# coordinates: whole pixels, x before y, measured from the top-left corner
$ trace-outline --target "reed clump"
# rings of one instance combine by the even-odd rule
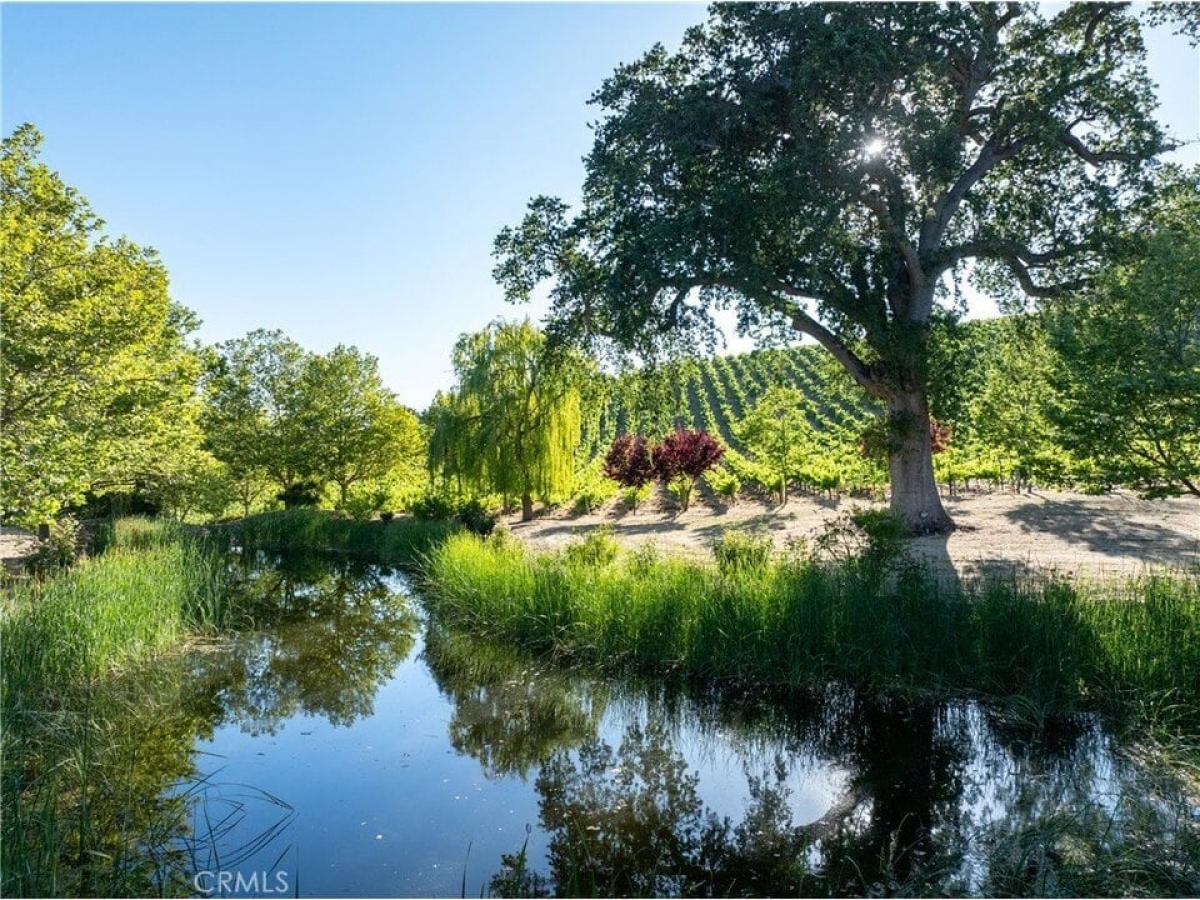
[[[1089,708],[1138,711],[1168,725],[1196,728],[1200,715],[1200,575],[1185,572],[1096,582],[1019,578],[950,584],[917,566],[889,567],[868,559],[827,562],[797,553],[719,567],[701,562],[627,551],[614,558],[576,552],[536,553],[517,542],[455,534],[431,551],[425,569],[429,602],[437,615],[475,631],[571,662],[652,673],[676,673],[699,679],[786,688],[833,680],[878,690],[967,691],[1010,700],[1041,715]]]
[[[150,544],[143,531],[134,544],[123,544],[120,538],[102,555],[82,560],[72,567],[40,580],[16,584],[3,596],[0,617],[0,661],[3,667],[2,707],[7,714],[18,706],[39,703],[46,692],[60,685],[90,679],[127,662],[176,644],[190,632],[222,628],[229,616],[223,562],[198,541],[180,539]]]

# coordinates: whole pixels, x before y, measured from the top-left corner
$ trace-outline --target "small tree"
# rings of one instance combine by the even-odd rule
[[[680,429],[666,436],[652,451],[652,461],[655,474],[665,483],[676,485],[682,509],[687,511],[696,481],[720,459],[725,450],[720,443],[705,431]]]
[[[570,492],[573,483],[575,451],[580,441],[582,424],[580,390],[587,369],[586,360],[572,352],[549,346],[544,334],[528,321],[517,323],[496,322],[480,332],[462,336],[453,352],[457,384],[453,392],[438,399],[430,421],[429,459],[432,473],[440,469],[447,478],[453,477],[459,488],[521,497],[522,520],[532,520],[534,496],[545,498]]]
[[[625,434],[617,436],[605,457],[604,474],[626,488],[640,488],[654,479],[655,473],[650,447],[642,435]]]
[[[767,390],[737,426],[738,436],[758,461],[767,466],[778,480],[780,504],[787,504],[787,480],[803,463],[807,449],[811,446],[812,429],[806,416],[808,401],[802,392],[796,389],[776,386]]]

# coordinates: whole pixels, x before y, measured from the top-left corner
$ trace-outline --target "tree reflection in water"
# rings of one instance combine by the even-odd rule
[[[272,732],[287,717],[302,711],[344,726],[372,713],[374,694],[414,646],[419,620],[391,585],[386,571],[353,563],[310,558],[306,560],[260,558],[235,560],[235,588],[256,629],[202,652],[156,659],[146,666],[94,684],[82,685],[61,696],[58,708],[22,731],[19,755],[9,735],[2,780],[6,798],[5,861],[20,860],[20,867],[5,864],[3,892],[36,895],[187,894],[191,872],[221,858],[228,866],[260,846],[278,840],[292,818],[287,804],[248,785],[227,785],[196,770],[195,739],[211,737],[217,727],[230,722],[252,733]]]
[[[449,668],[430,642],[429,665],[458,705],[451,731],[457,749],[474,754],[489,770],[522,773],[538,766],[539,822],[550,838],[545,868],[522,851],[505,857],[489,888],[502,896],[804,895],[1123,894],[1135,883],[1150,893],[1195,893],[1200,887],[1200,822],[1174,777],[1162,776],[1150,791],[1146,772],[1121,758],[1098,723],[1082,721],[1032,733],[1000,723],[978,704],[904,702],[832,689],[787,705],[761,699],[691,698],[656,689],[538,673],[517,657],[504,669],[505,652],[462,641]],[[680,733],[712,737],[745,750],[746,802],[737,818],[721,817],[701,800],[700,779],[677,744]],[[787,762],[802,756],[847,773],[842,794],[814,821],[799,816]],[[605,709],[626,728],[616,747],[595,735]],[[773,758],[764,764],[758,748],[769,748]],[[537,711],[520,709],[532,697]]]
[[[495,894],[705,895],[1026,894],[1200,894],[1200,817],[1175,778],[1133,763],[1116,750],[1103,723],[1082,719],[1063,727],[1021,727],[973,702],[913,703],[830,688],[802,696],[700,694],[681,686],[614,679],[537,664],[527,655],[425,623],[423,659],[429,674],[451,706],[446,737],[453,748],[476,759],[490,779],[534,780],[541,827],[549,841],[545,857],[506,856],[489,884]],[[5,756],[4,789],[27,809],[56,803],[52,830],[8,818],[5,835],[25,834],[27,855],[52,881],[4,878],[9,893],[127,893],[187,891],[186,874],[217,851],[225,861],[269,844],[272,859],[287,848],[290,807],[220,787],[197,773],[192,747],[225,724],[256,735],[274,734],[287,718],[304,713],[346,727],[372,715],[377,693],[415,646],[421,624],[385,569],[311,557],[242,560],[235,581],[255,629],[207,651],[156,661],[148,672],[130,673],[78,696],[25,740],[24,766]],[[719,812],[706,800],[708,789],[745,786],[735,804]],[[696,769],[706,758],[739,758],[742,776]],[[298,785],[294,802],[312,815],[323,808]],[[227,824],[223,831],[195,826],[202,812]],[[816,810],[804,779],[820,782]],[[411,708],[425,714],[428,693]]]
[[[430,625],[425,634],[424,659],[440,689],[455,705],[447,732],[453,748],[478,760],[489,778],[515,774],[524,777],[556,749],[576,747],[595,735],[596,726],[605,704],[601,688],[582,695],[575,681],[566,674],[537,670],[529,660],[521,660],[508,650]]]
[[[407,603],[388,582],[388,571],[352,561],[283,557],[271,566],[255,560],[243,565],[235,589],[259,630],[241,636],[219,652],[195,657],[196,702],[208,706],[213,725],[232,723],[252,734],[274,732],[282,721],[298,713],[321,716],[343,727],[371,714],[376,691],[413,649],[419,621]]]

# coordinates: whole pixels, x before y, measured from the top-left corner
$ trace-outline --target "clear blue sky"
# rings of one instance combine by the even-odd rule
[[[32,120],[46,135],[44,158],[89,198],[112,232],[158,248],[171,273],[174,296],[203,317],[202,339],[223,340],[259,327],[282,329],[311,350],[351,342],[379,356],[386,380],[403,401],[419,408],[450,381],[449,352],[458,334],[521,311],[503,303],[491,278],[490,242],[499,228],[518,219],[529,196],[542,192],[576,199],[590,137],[586,99],[616,64],[634,59],[657,39],[674,46],[687,26],[705,17],[699,4],[654,5],[4,5],[2,15],[2,130]],[[1151,66],[1162,87],[1162,118],[1180,138],[1200,138],[1200,57],[1180,39],[1162,30],[1151,35]],[[1180,159],[1200,160],[1193,146]]]

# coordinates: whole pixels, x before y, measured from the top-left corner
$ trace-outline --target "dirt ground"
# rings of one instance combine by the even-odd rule
[[[1087,576],[1136,573],[1157,567],[1200,566],[1200,499],[1192,497],[1146,501],[1124,491],[1101,496],[1037,491],[1026,494],[999,492],[973,494],[944,500],[959,528],[947,536],[922,538],[912,543],[911,553],[961,575],[998,571],[1034,571]],[[666,507],[661,497],[652,498],[636,511],[626,511],[618,500],[587,516],[558,510],[524,524],[514,517],[506,522],[512,533],[539,548],[554,549],[598,527],[608,525],[624,544],[651,541],[661,548],[705,558],[713,541],[726,529],[750,529],[770,534],[780,548],[792,537],[811,538],[830,520],[868,502],[854,499],[828,500],[794,496],[783,508],[745,498],[730,508],[710,497],[700,496],[685,514]],[[29,532],[7,526],[0,528],[0,563],[15,568],[36,540]]]
[[[980,493],[944,500],[958,527],[951,535],[918,539],[912,543],[911,553],[961,575],[1013,570],[1086,576],[1138,573],[1152,568],[1200,565],[1200,499],[1193,497],[1146,501],[1124,491],[1101,496],[1039,491],[1019,494],[1004,492]],[[783,508],[745,499],[727,508],[712,498],[700,497],[685,514],[666,509],[660,498],[650,500],[636,511],[626,511],[618,501],[587,516],[559,510],[524,524],[516,517],[505,522],[513,534],[540,548],[556,548],[596,527],[608,525],[624,544],[652,541],[665,550],[676,550],[699,556],[706,556],[712,543],[725,529],[744,528],[769,533],[779,547],[792,537],[811,538],[825,523],[857,506],[869,505],[866,500],[827,500],[795,496]]]
[[[0,565],[14,571],[18,569],[24,556],[31,552],[36,543],[36,536],[28,531],[10,526],[0,526]]]

